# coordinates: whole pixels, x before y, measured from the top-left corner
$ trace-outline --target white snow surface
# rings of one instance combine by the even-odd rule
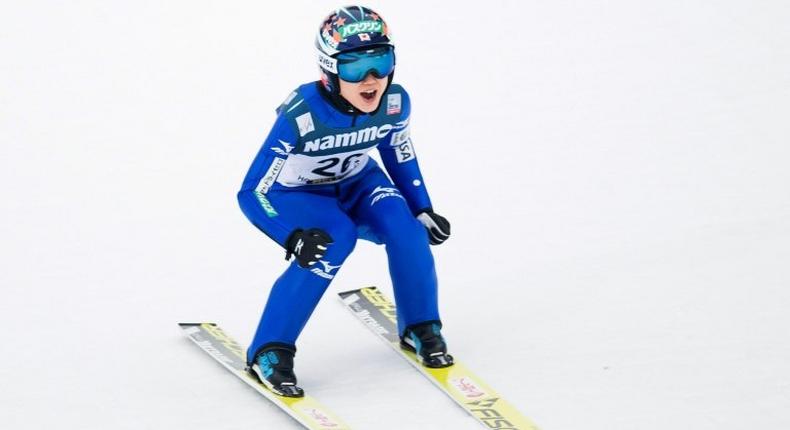
[[[438,265],[442,316],[452,351],[544,430],[789,429],[790,420],[790,5],[787,1],[611,0],[526,2],[497,0],[486,2],[368,2],[390,22],[398,48],[396,81],[408,88],[413,101],[412,136],[435,208],[452,222],[453,238],[433,251]],[[235,192],[274,119],[274,109],[295,86],[318,78],[312,37],[322,18],[337,2],[32,1],[0,4],[0,185],[2,189],[0,427],[10,429],[296,429],[296,423],[224,370],[185,338],[175,324],[180,321],[216,321],[244,344],[251,339],[272,281],[286,268],[282,250],[253,227],[236,207]],[[384,248],[361,242],[326,294],[298,342],[297,369],[301,384],[356,429],[473,429],[481,427],[362,326],[337,302],[336,292],[373,284],[390,291]]]

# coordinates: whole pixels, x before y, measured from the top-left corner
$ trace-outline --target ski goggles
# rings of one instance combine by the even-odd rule
[[[345,81],[354,83],[363,81],[368,74],[372,74],[377,78],[385,78],[393,72],[395,65],[395,57],[393,48],[390,46],[382,46],[371,49],[344,53],[337,55],[337,68],[339,78]]]

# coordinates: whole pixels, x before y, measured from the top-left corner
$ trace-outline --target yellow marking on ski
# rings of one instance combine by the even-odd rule
[[[229,336],[218,326],[212,323],[202,323],[201,327],[232,352],[238,357],[245,361],[246,359],[243,349],[234,339]]]
[[[310,430],[350,430],[349,426],[331,412],[314,398],[307,395],[300,398],[286,397],[275,394],[253,376],[244,370],[233,370],[235,374],[272,401],[279,404],[301,418],[301,421],[308,424]],[[246,362],[246,356],[242,347],[232,338],[228,335],[217,325],[213,323],[201,323],[200,327],[234,354]]]
[[[368,287],[360,289],[360,291],[369,301],[372,304],[382,312],[382,314],[397,326],[397,313],[395,305],[375,287]]]
[[[388,342],[422,372],[438,385],[461,406],[480,422],[489,428],[508,430],[540,430],[532,421],[522,414],[509,402],[504,399],[492,388],[481,379],[475,375],[464,365],[456,360],[453,366],[442,368],[429,368],[422,365],[415,353],[401,349],[398,342]],[[397,325],[395,305],[382,293],[375,287],[366,287],[359,290],[386,317]]]
[[[476,418],[491,428],[527,430],[538,430],[537,426],[530,420],[519,412],[511,403],[505,400],[492,388],[475,375],[465,366],[457,361],[452,367],[438,369],[424,368],[451,397],[463,405]]]

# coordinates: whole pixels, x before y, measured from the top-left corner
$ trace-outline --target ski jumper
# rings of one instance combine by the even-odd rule
[[[294,229],[321,228],[334,239],[319,263],[303,269],[294,259],[273,285],[252,343],[247,352],[249,362],[263,345],[279,343],[293,346],[324,292],[360,238],[385,245],[398,314],[398,324],[401,335],[407,326],[424,321],[439,320],[437,300],[437,280],[426,228],[414,217],[432,206],[421,175],[409,134],[410,101],[407,93],[400,85],[392,84],[383,96],[378,110],[369,114],[343,112],[337,109],[319,89],[320,81],[299,86],[277,110],[278,115],[272,129],[250,167],[238,195],[238,201],[246,217],[259,229],[283,247]],[[389,177],[367,153],[374,147],[378,150]]]

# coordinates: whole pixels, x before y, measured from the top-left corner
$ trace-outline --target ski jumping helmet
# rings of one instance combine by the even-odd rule
[[[379,15],[369,8],[355,5],[339,8],[335,10],[325,18],[317,33],[315,42],[321,74],[321,83],[331,97],[343,105],[348,105],[339,95],[339,74],[338,65],[343,63],[343,59],[337,59],[342,54],[355,52],[376,50],[385,52],[392,58],[389,67],[373,68],[369,70],[358,71],[357,75],[364,73],[363,77],[371,72],[379,78],[384,78],[380,75],[384,70],[388,79],[388,87],[392,81],[394,73],[394,47],[387,24]]]

